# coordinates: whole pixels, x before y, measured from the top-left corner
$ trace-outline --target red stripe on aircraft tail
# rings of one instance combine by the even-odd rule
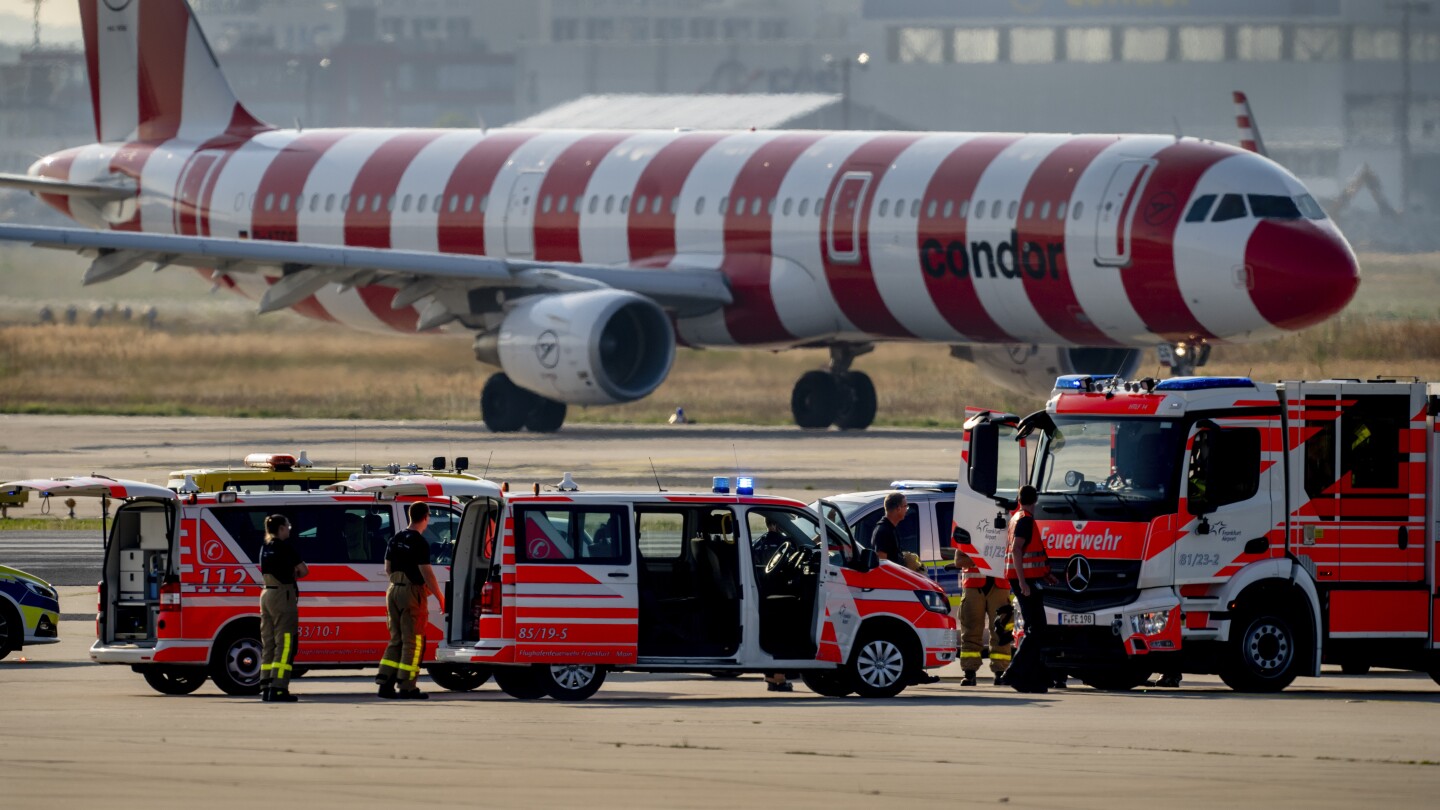
[[[99,0],[81,0],[79,7],[93,115],[97,142],[102,140],[102,128],[100,99],[101,87],[101,80],[99,68],[98,7]]]
[[[539,260],[579,262],[581,258],[579,239],[580,207],[589,182],[600,163],[610,151],[634,133],[607,132],[588,135],[564,149],[544,176],[533,207],[533,235],[534,257]],[[548,212],[541,210],[546,200],[551,201]],[[562,211],[561,198],[566,201]]]
[[[447,199],[454,197],[460,201],[452,212],[446,205],[437,219],[437,241],[440,252],[479,255],[486,254],[485,232],[486,208],[496,176],[518,149],[536,136],[535,132],[503,132],[488,135],[464,154],[450,175],[444,192]]]
[[[957,147],[941,161],[929,182],[924,199],[952,201],[951,219],[944,217],[944,208],[937,205],[936,216],[928,216],[928,205],[922,210],[917,229],[917,242],[927,290],[940,313],[954,329],[974,340],[1009,342],[1014,340],[991,316],[980,301],[975,290],[967,240],[968,217],[960,215],[962,202],[968,205],[983,173],[999,154],[1020,138],[1013,135],[986,135],[972,139]]]
[[[771,282],[773,255],[772,235],[777,193],[789,170],[796,160],[823,136],[815,133],[779,135],[758,148],[748,159],[737,175],[729,194],[730,204],[724,219],[724,258],[721,269],[728,279],[735,302],[726,308],[724,315],[728,332],[737,343],[748,344],[785,342],[793,338],[780,320],[773,296]]]
[[[1131,262],[1119,271],[1130,302],[1151,332],[1171,341],[1217,337],[1200,324],[1180,291],[1174,257],[1174,236],[1180,220],[1181,207],[1191,196],[1200,178],[1219,161],[1234,154],[1230,149],[1187,140],[1165,148],[1155,155],[1156,165],[1151,174],[1131,227]]]
[[[859,329],[870,334],[907,338],[915,336],[886,307],[879,293],[871,265],[868,232],[869,211],[881,181],[893,162],[902,152],[924,136],[920,134],[887,134],[877,136],[865,142],[837,167],[825,197],[825,206],[821,213],[820,248],[827,282],[838,305],[845,317]],[[859,257],[856,263],[833,262],[827,250],[826,223],[830,223],[830,209],[843,177],[849,172],[869,172],[871,179],[862,199],[858,200],[859,226],[853,237],[856,241]],[[847,210],[844,214],[847,221],[853,213]]]
[[[642,171],[635,188],[635,205],[627,220],[627,236],[631,263],[658,257],[673,256],[676,248],[676,212],[672,210],[672,202],[677,201],[693,168],[708,150],[726,136],[714,133],[684,134],[659,149]],[[654,201],[658,198],[661,202],[657,212]],[[641,200],[645,203],[641,211]]]
[[[136,46],[138,65],[138,139],[144,141],[168,140],[179,133],[182,115],[187,39],[190,29],[190,12],[184,0],[147,0],[139,6]]]

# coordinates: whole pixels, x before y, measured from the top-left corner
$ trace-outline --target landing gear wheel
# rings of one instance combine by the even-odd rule
[[[868,375],[856,370],[837,375],[839,386],[843,393],[842,402],[834,423],[840,430],[864,430],[872,424],[877,410],[877,397],[874,385]]]
[[[1089,670],[1073,673],[1086,685],[1101,691],[1120,692],[1129,691],[1147,683],[1152,673],[1150,671],[1124,667],[1113,669]]]
[[[523,426],[529,431],[537,433],[551,433],[559,431],[564,423],[567,412],[567,407],[565,403],[553,401],[539,396],[533,396],[535,403]]]
[[[205,672],[197,668],[177,668],[150,666],[143,669],[142,675],[148,685],[158,692],[167,695],[188,695],[199,689],[207,679]]]
[[[806,687],[820,696],[839,698],[849,696],[854,691],[844,674],[839,671],[806,671],[801,673],[801,678]]]
[[[495,668],[494,679],[497,685],[505,694],[520,700],[536,700],[546,696],[546,686],[536,667],[520,667],[503,666]]]
[[[225,635],[215,649],[210,666],[210,677],[224,693],[235,696],[253,696],[260,692],[260,665],[262,652],[257,628],[250,627],[233,631]]]
[[[568,701],[576,701],[585,700],[596,693],[606,678],[607,671],[604,667],[592,665],[559,665],[543,666],[539,668],[539,680],[543,683],[545,693],[555,700]]]
[[[444,689],[451,691],[462,692],[473,691],[487,682],[492,675],[488,667],[435,665],[428,668],[427,672],[432,682]]]
[[[918,669],[919,662],[913,659],[913,654],[907,653],[908,647],[887,635],[875,633],[862,635],[851,654],[850,660],[845,669],[845,677],[852,691],[864,698],[885,698],[894,697],[904,690],[910,679],[910,674]]]
[[[1362,662],[1346,662],[1341,665],[1341,670],[1343,674],[1353,676],[1359,676],[1368,674],[1371,668],[1370,664]]]
[[[1252,613],[1244,611],[1233,621],[1231,639],[1225,651],[1225,659],[1219,673],[1222,680],[1235,691],[1261,693],[1279,692],[1288,686],[1299,674],[1301,646],[1295,623],[1290,617],[1277,611],[1263,610]]]
[[[516,432],[524,427],[535,405],[536,396],[517,386],[503,373],[497,373],[489,378],[482,390],[481,399],[482,418],[487,428],[496,433]]]
[[[825,371],[814,370],[806,373],[798,380],[792,392],[791,409],[796,425],[804,429],[824,430],[834,423],[839,410],[838,394],[839,388],[835,375]]]

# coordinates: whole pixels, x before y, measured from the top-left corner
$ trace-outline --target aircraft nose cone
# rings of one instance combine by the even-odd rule
[[[1354,296],[1359,286],[1359,265],[1353,250],[1337,231],[1323,228],[1308,220],[1263,220],[1251,235],[1246,252],[1246,260],[1252,271],[1253,286],[1251,296],[1261,315],[1274,326],[1290,330],[1300,330],[1322,322],[1341,312]]]

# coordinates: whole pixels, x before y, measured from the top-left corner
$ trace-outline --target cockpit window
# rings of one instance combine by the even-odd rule
[[[1314,220],[1321,220],[1326,218],[1326,214],[1314,198],[1308,194],[1304,194],[1295,199],[1301,212],[1306,218]]]
[[[1243,196],[1237,194],[1226,194],[1221,200],[1215,211],[1212,222],[1222,222],[1245,218],[1248,213]]]
[[[1301,218],[1301,212],[1294,199],[1288,196],[1249,194],[1248,199],[1250,207],[1256,217],[1264,219],[1279,219],[1288,220]]]
[[[1217,195],[1209,194],[1196,198],[1184,221],[1193,223],[1205,221],[1209,213],[1215,202]]]

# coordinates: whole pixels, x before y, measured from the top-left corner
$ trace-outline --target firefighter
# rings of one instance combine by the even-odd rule
[[[289,692],[288,687],[298,646],[298,579],[308,575],[308,568],[290,539],[291,525],[285,516],[276,514],[265,518],[265,538],[260,554],[260,565],[264,586],[260,599],[262,655],[261,672],[261,695],[264,702],[295,702],[298,698]]]
[[[986,631],[996,623],[1002,608],[1010,608],[1011,590],[1007,581],[984,575],[967,555],[957,552],[956,564],[961,570],[962,599],[959,608],[959,620],[961,636],[960,661],[964,675],[961,686],[973,686],[977,684],[977,673],[981,665]],[[989,657],[995,685],[999,685],[1012,657],[1009,639],[1002,642],[993,631],[990,635]]]
[[[1017,594],[1017,600],[1025,626],[1025,638],[1016,657],[1007,671],[1004,683],[1021,692],[1046,692],[1054,680],[1046,665],[1044,647],[1047,631],[1042,590],[1046,584],[1055,584],[1055,578],[1049,571],[1049,560],[1033,516],[1033,509],[1038,499],[1037,489],[1028,485],[1020,488],[1018,500],[1019,508],[1010,521],[1006,558],[1006,572],[1012,588]]]
[[[385,570],[390,580],[387,596],[387,624],[390,636],[377,676],[378,696],[382,698],[427,699],[429,695],[419,690],[417,683],[425,644],[424,630],[428,620],[428,592],[440,600],[443,612],[443,598],[430,563],[429,546],[423,535],[428,526],[429,508],[424,502],[413,502],[407,508],[409,527],[396,534],[389,542],[385,555]]]

